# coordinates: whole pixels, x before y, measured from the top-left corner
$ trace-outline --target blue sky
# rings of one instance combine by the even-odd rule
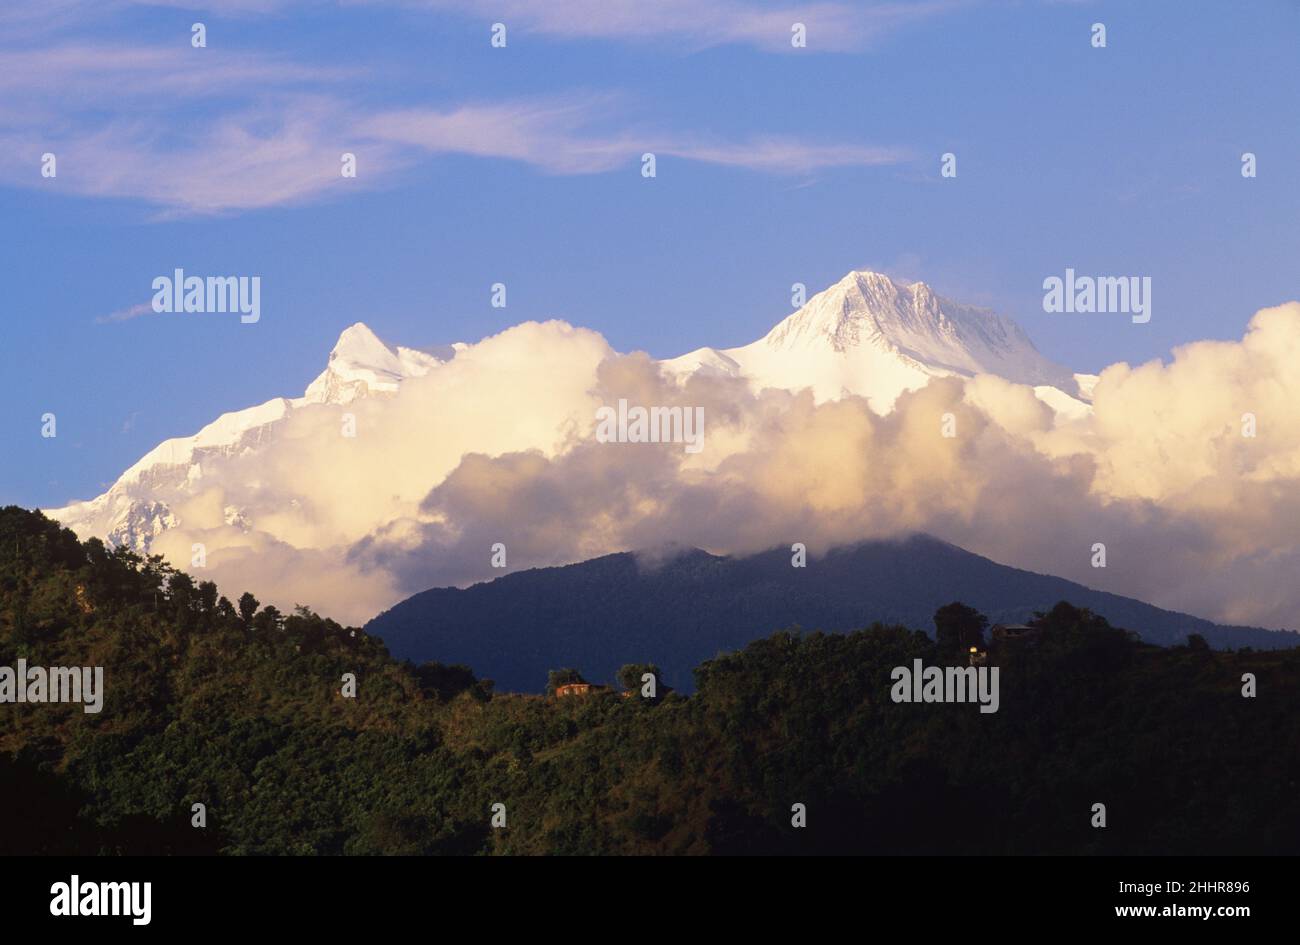
[[[1218,4],[996,2],[760,4],[718,0],[582,3],[235,0],[222,5],[54,0],[8,4],[0,14],[0,267],[5,287],[0,362],[5,377],[0,502],[48,506],[95,495],[162,438],[192,433],[221,412],[303,392],[344,327],[362,319],[390,342],[419,346],[477,339],[520,321],[556,317],[601,331],[616,348],[662,356],[753,341],[788,313],[791,282],[818,290],[854,268],[878,268],[1016,317],[1046,354],[1081,371],[1162,356],[1186,340],[1238,337],[1255,309],[1300,297],[1300,128],[1299,3],[1261,2],[1227,13]],[[181,266],[192,274],[262,276],[262,321],[251,326],[225,315],[108,317],[150,301],[152,279]],[[1124,316],[1044,314],[1041,280],[1064,271],[1153,277],[1153,320],[1139,326]],[[792,21],[809,23],[808,49],[788,48]],[[338,177],[338,155],[358,154],[358,179]],[[1241,178],[1241,152],[1258,154],[1259,178]],[[656,151],[659,176],[643,180],[638,156]],[[489,307],[491,283],[508,284],[508,308]],[[939,178],[939,156],[957,154],[958,178]],[[40,155],[58,154],[58,178],[40,178]],[[208,48],[190,48],[190,24],[207,24]],[[506,22],[507,48],[489,46],[490,23]],[[59,437],[40,438],[40,416],[57,414]],[[1090,47],[1091,23],[1107,24],[1107,49]]]

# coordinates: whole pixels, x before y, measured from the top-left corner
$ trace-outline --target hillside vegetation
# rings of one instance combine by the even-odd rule
[[[1000,710],[982,715],[973,704],[894,704],[890,670],[921,658],[927,666],[955,662],[961,655],[916,629],[879,624],[848,634],[780,632],[699,665],[690,697],[623,698],[616,689],[563,698],[499,693],[465,667],[396,662],[378,639],[300,608],[285,616],[243,594],[233,600],[161,562],[77,538],[33,511],[0,509],[0,666],[103,666],[106,692],[101,713],[87,714],[79,704],[0,704],[0,853],[440,854],[521,853],[1296,853],[1300,839],[1300,652],[1212,652],[1199,640],[1171,649],[1146,645],[1087,611],[1062,602],[1038,619],[1042,642],[1000,653]],[[1258,697],[1242,698],[1242,673],[1256,674]],[[1107,828],[1090,827],[1091,806],[1106,804]],[[343,674],[356,674],[356,699],[341,696]],[[806,805],[807,827],[791,826],[793,804]],[[190,826],[195,803],[206,805],[207,827]],[[506,827],[490,826],[494,804],[504,804]]]

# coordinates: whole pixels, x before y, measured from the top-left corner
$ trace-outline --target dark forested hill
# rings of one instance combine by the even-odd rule
[[[878,621],[929,630],[935,609],[958,599],[985,613],[995,622],[1020,622],[1064,599],[1086,607],[1154,644],[1183,644],[1190,633],[1200,634],[1214,647],[1267,649],[1300,646],[1300,635],[1246,627],[1225,627],[1053,577],[1007,567],[924,535],[897,542],[872,542],[837,550],[800,568],[792,568],[790,551],[777,550],[749,557],[716,557],[696,549],[658,566],[644,566],[634,554],[616,554],[569,566],[520,572],[465,589],[441,588],[419,593],[370,621],[366,631],[382,637],[394,654],[417,662],[428,659],[467,664],[511,691],[541,691],[548,667],[574,664],[594,679],[610,682],[620,664],[634,658],[660,664],[670,682],[689,685],[691,669],[703,660],[790,626],[846,631]]]
[[[0,701],[0,853],[463,854],[989,853],[994,854],[1294,854],[1300,847],[1300,652],[1215,652],[1195,638],[1186,646],[1153,648],[1085,610],[1059,602],[1035,620],[1037,638],[988,650],[1000,675],[998,712],[984,714],[973,704],[894,702],[891,692],[895,666],[952,664],[965,637],[945,632],[943,646],[917,630],[879,624],[842,634],[776,632],[695,667],[695,694],[648,699],[607,690],[560,698],[498,693],[466,667],[396,662],[379,639],[298,608],[289,616],[148,559],[76,538],[38,513],[0,508],[0,693],[10,695],[17,667],[100,667],[105,678],[101,711],[86,714],[78,704]],[[344,696],[343,674],[355,676],[355,697]],[[1105,804],[1106,826],[1094,826],[1097,804]]]

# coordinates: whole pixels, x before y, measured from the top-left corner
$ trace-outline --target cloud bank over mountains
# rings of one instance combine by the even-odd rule
[[[786,358],[808,357],[804,381],[789,364],[776,387],[747,371],[618,353],[597,333],[558,321],[521,324],[481,341],[429,352],[389,348],[360,323],[344,333],[327,369],[302,398],[282,399],[221,418],[197,437],[164,443],[101,498],[52,512],[83,534],[111,535],[189,568],[194,542],[206,546],[206,569],[191,569],[233,591],[248,589],[283,608],[304,602],[348,621],[361,622],[416,590],[493,578],[492,545],[505,543],[509,570],[577,561],[613,551],[697,546],[716,553],[744,553],[803,541],[813,556],[837,544],[924,531],[999,561],[1225,622],[1289,628],[1297,623],[1300,499],[1300,302],[1259,311],[1240,342],[1204,341],[1179,347],[1168,362],[1111,365],[1093,379],[1036,361],[1005,324],[997,351],[965,350],[976,362],[954,370],[955,345],[985,316],[940,298],[930,307],[928,287],[894,283],[889,305],[857,306],[850,289],[872,274],[855,274],[815,298],[783,323],[815,327]],[[679,443],[599,442],[595,436],[597,409],[624,399],[635,405],[704,409],[704,448],[692,454]],[[830,356],[876,366],[832,395],[814,390]],[[1034,368],[1018,381],[980,371],[981,360]],[[922,328],[948,363],[939,367],[916,358]],[[890,391],[873,390],[889,357],[901,364]],[[1097,542],[1106,545],[1107,568],[1092,567]],[[904,327],[910,332],[908,354],[896,342]]]

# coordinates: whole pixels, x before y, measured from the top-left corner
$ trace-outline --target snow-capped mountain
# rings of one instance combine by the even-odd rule
[[[888,413],[901,393],[922,387],[933,377],[991,374],[1033,387],[1040,398],[1065,418],[1088,413],[1092,376],[1075,374],[1040,355],[1021,328],[1007,317],[938,297],[925,283],[903,284],[879,273],[855,271],[817,295],[752,345],[721,350],[706,347],[659,364],[667,374],[683,378],[701,370],[747,379],[753,388],[811,389],[818,402],[853,395],[863,396],[877,413]],[[355,323],[341,334],[325,369],[298,398],[283,398],[223,415],[193,435],[166,440],[126,471],[104,495],[45,512],[86,538],[93,535],[144,552],[161,533],[182,524],[172,505],[200,490],[206,462],[253,452],[277,434],[277,428],[294,412],[313,405],[346,405],[360,398],[392,397],[406,380],[436,371],[469,346],[460,343],[432,351],[385,345],[364,323]],[[225,524],[247,529],[244,509],[232,505],[223,509]]]
[[[887,413],[902,392],[923,387],[932,377],[989,374],[1032,387],[1054,409],[1072,414],[1086,411],[1090,377],[1074,374],[1041,355],[1018,324],[989,310],[962,305],[940,297],[925,283],[904,284],[876,272],[854,271],[810,300],[759,340],[742,347],[720,350],[705,347],[663,363],[666,369],[681,374],[706,371],[747,378],[754,388],[812,389],[817,401],[835,400],[847,394],[865,397],[876,412]]]
[[[405,378],[422,375],[452,357],[464,345],[452,345],[435,352],[385,345],[365,323],[358,322],[344,331],[330,354],[327,369],[309,385],[303,398],[294,403],[320,403],[345,404],[359,397],[395,393]]]
[[[73,503],[44,513],[85,537],[98,536],[115,545],[127,545],[138,551],[146,552],[155,536],[180,523],[167,503],[155,497],[170,494],[202,479],[204,460],[252,451],[267,437],[275,436],[275,428],[295,410],[314,404],[345,405],[359,398],[392,396],[406,378],[423,375],[452,357],[462,345],[452,345],[435,353],[384,344],[366,324],[358,322],[342,332],[329,357],[327,366],[299,398],[277,398],[257,406],[224,414],[191,436],[167,439],[122,474],[109,490],[93,500]],[[233,507],[224,510],[228,524],[238,524],[242,511]]]

